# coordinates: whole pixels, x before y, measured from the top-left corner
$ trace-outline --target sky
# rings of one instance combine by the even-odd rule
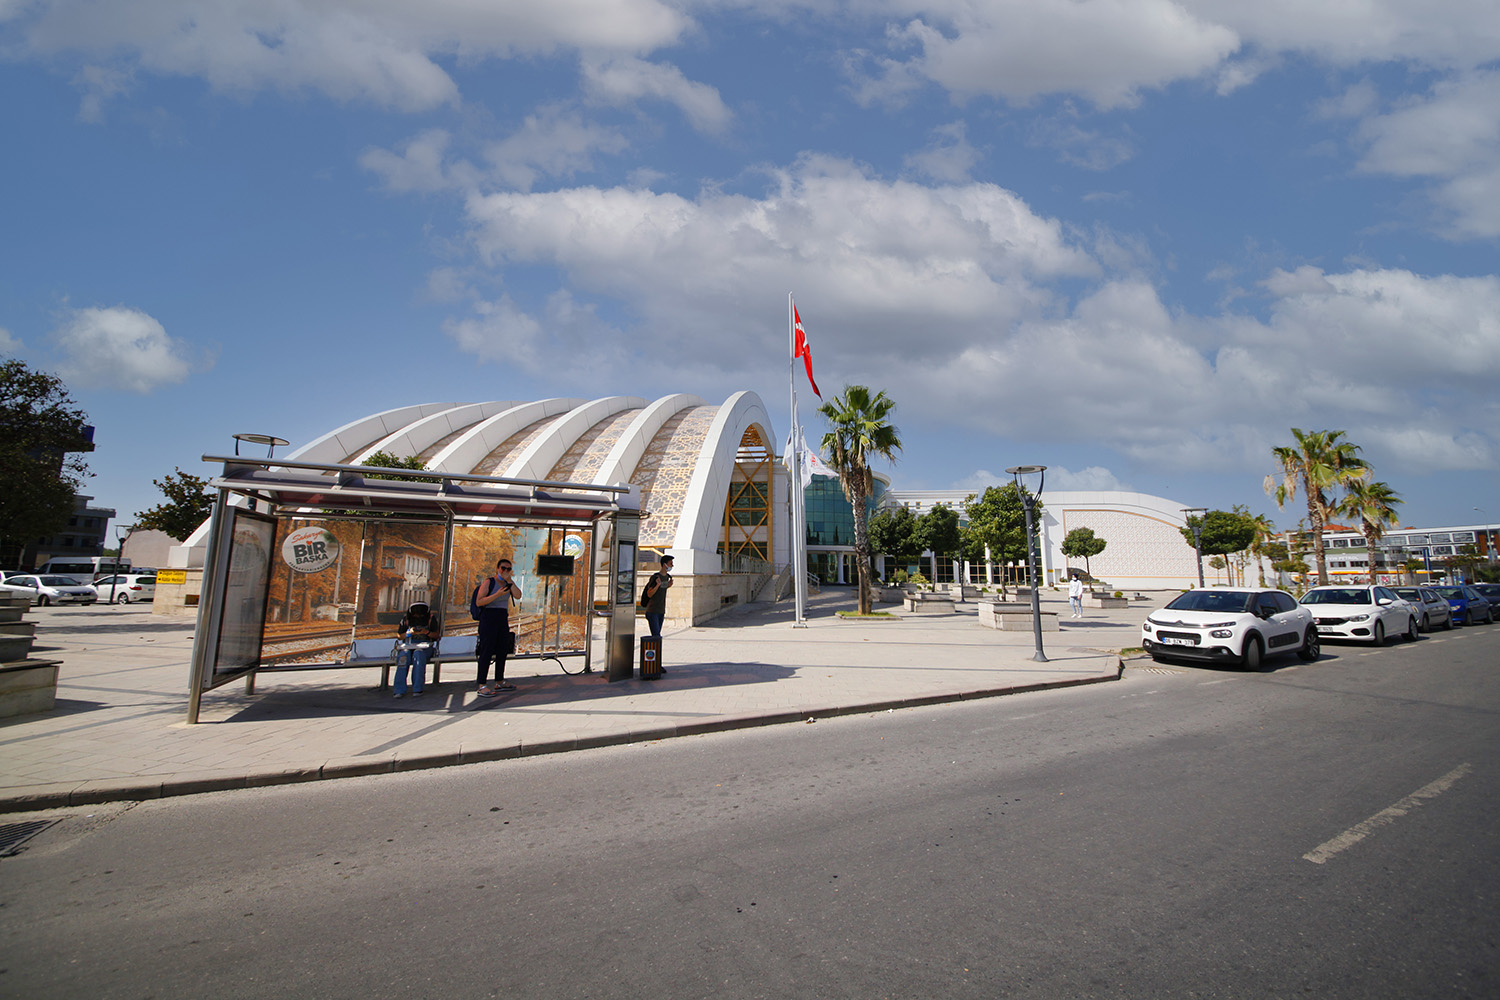
[[[86,491],[125,520],[162,499],[151,480],[232,451],[234,432],[272,433],[298,445],[362,416],[408,403],[694,393],[715,404],[742,388],[757,391],[784,437],[793,375],[809,440],[826,429],[804,376],[789,365],[786,297],[794,293],[824,395],[858,383],[889,394],[904,450],[884,471],[897,489],[983,489],[1017,464],[1048,465],[1046,489],[1128,489],[1210,509],[1242,504],[1290,529],[1306,512],[1300,500],[1279,511],[1262,486],[1291,430],[1341,429],[1404,501],[1403,525],[1500,522],[1500,5],[1486,0],[549,0],[0,0],[0,352],[61,376],[98,431]]]

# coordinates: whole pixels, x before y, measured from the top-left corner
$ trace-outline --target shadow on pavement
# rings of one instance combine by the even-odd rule
[[[515,676],[509,678],[518,688],[489,699],[476,696],[472,680],[429,683],[421,697],[395,698],[392,691],[365,687],[264,689],[255,695],[233,694],[215,699],[214,709],[238,709],[229,717],[216,722],[255,722],[377,712],[421,713],[458,716],[472,712],[510,707],[566,711],[558,706],[577,705],[583,711],[600,711],[612,700],[659,691],[704,690],[774,682],[795,676],[796,668],[757,662],[701,663],[669,668],[667,676],[655,681],[632,679],[609,683],[602,674]],[[205,709],[211,705],[206,695]]]

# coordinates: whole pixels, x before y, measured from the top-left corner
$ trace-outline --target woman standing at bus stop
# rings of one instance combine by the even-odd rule
[[[480,593],[475,602],[480,610],[476,648],[478,694],[489,698],[501,692],[515,690],[514,685],[505,682],[504,675],[509,640],[508,610],[511,600],[521,598],[521,590],[514,582],[512,560],[502,557],[497,563],[497,573],[479,585]],[[493,683],[486,683],[492,659],[495,663],[495,679]]]

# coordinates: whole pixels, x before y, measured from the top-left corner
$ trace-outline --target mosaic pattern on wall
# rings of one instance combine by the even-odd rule
[[[651,513],[641,524],[639,545],[643,548],[664,548],[674,545],[679,522],[700,451],[719,409],[716,404],[685,409],[667,421],[650,442],[629,480],[641,488],[643,509]]]
[[[1089,510],[1068,510],[1063,513],[1062,538],[1068,531],[1086,526],[1109,543],[1104,552],[1090,559],[1089,564],[1096,577],[1107,580],[1114,576],[1175,577],[1196,579],[1195,552],[1184,541],[1176,526],[1151,517],[1119,511]],[[1082,559],[1070,559],[1066,564],[1082,568],[1084,564]]]
[[[566,415],[551,415],[538,420],[514,433],[492,451],[471,470],[472,474],[490,476],[502,476],[512,460],[516,456],[551,425]]]
[[[561,482],[592,482],[608,454],[630,424],[641,411],[637,409],[629,409],[597,423],[584,432],[560,458],[545,479]]]

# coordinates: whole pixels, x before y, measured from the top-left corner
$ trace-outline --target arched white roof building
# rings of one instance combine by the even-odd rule
[[[642,500],[641,549],[673,554],[679,577],[710,576],[724,572],[727,562],[736,568],[788,562],[788,544],[774,522],[787,477],[776,475],[774,429],[764,404],[754,392],[740,391],[716,405],[690,394],[669,395],[653,401],[633,396],[455,403],[426,403],[395,408],[352,421],[280,456],[289,461],[328,464],[362,464],[376,452],[421,459],[428,470],[519,479],[637,486]],[[173,566],[202,566],[207,531],[206,524],[172,555]],[[692,604],[694,618],[715,599],[707,592]]]

